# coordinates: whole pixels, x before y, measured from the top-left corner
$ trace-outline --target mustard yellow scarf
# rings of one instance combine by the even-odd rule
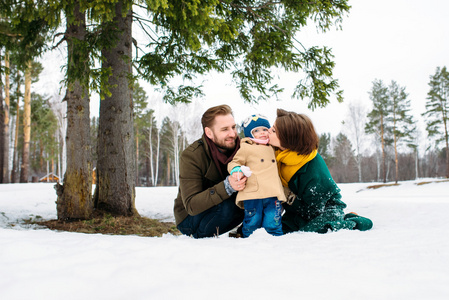
[[[279,173],[283,186],[287,187],[290,180],[296,172],[308,162],[312,160],[317,154],[317,149],[307,155],[301,155],[296,152],[289,150],[276,150],[276,157],[278,168]]]

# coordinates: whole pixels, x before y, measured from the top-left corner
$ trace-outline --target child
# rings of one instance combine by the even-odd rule
[[[257,229],[263,227],[270,234],[278,236],[283,234],[281,220],[282,206],[280,201],[286,201],[282,184],[279,177],[275,156],[274,148],[268,144],[268,131],[270,125],[266,117],[259,115],[252,115],[243,122],[242,126],[245,136],[241,141],[240,148],[235,155],[233,159],[228,165],[228,170],[232,176],[241,177],[245,175],[247,180],[245,189],[237,194],[236,203],[240,208],[244,208],[244,216],[242,232],[244,237],[248,237]]]

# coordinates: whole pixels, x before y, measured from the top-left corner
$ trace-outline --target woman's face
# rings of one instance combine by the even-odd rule
[[[276,133],[276,123],[274,123],[272,127],[268,130],[269,138],[269,144],[273,146],[282,149],[280,150],[285,150],[281,147],[280,142],[280,141]]]

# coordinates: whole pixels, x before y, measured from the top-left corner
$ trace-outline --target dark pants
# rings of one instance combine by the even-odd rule
[[[187,216],[177,227],[181,232],[182,234],[196,238],[212,237],[229,231],[238,225],[243,221],[244,212],[236,206],[234,198],[231,198],[195,216]]]

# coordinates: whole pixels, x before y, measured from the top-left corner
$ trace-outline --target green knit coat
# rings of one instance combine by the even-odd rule
[[[288,188],[297,196],[292,204],[284,204],[285,212],[282,218],[283,228],[284,233],[296,231],[301,231],[325,233],[329,230],[350,229],[355,229],[357,224],[349,219],[345,220],[345,216],[343,210],[347,205],[341,200],[340,190],[334,181],[329,171],[327,166],[321,156],[318,153],[315,158],[299,169],[293,176],[288,183]]]

